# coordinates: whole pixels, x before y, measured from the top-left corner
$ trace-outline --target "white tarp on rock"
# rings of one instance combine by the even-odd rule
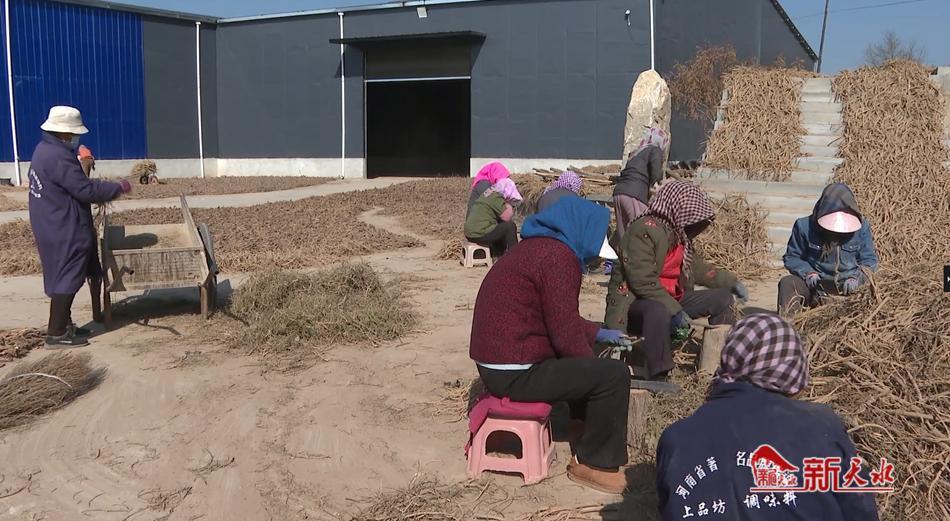
[[[633,87],[627,113],[624,135],[624,144],[622,156],[622,165],[626,163],[628,155],[636,148],[647,129],[655,126],[661,128],[669,134],[670,130],[671,108],[671,97],[669,89],[665,81],[656,71],[651,69],[640,74]],[[669,158],[669,148],[665,152],[665,158]]]

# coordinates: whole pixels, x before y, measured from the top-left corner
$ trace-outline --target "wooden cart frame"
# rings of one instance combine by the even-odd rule
[[[108,211],[104,214],[100,236],[100,247],[103,276],[102,293],[102,317],[107,325],[112,321],[112,292],[197,287],[200,291],[201,315],[208,319],[214,312],[217,294],[217,266],[214,258],[213,241],[208,227],[203,223],[196,225],[185,197],[181,196],[180,201],[182,222],[174,224],[134,225],[112,225]],[[143,247],[134,245],[136,239],[175,235],[180,244],[173,247]]]

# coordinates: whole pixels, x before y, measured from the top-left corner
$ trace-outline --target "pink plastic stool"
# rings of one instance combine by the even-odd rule
[[[525,484],[538,483],[547,477],[554,455],[554,449],[550,429],[550,423],[546,413],[543,418],[500,418],[489,413],[472,438],[471,445],[468,449],[468,475],[473,479],[479,478],[484,471],[512,472],[522,474]],[[486,450],[487,440],[491,434],[500,431],[511,432],[520,438],[522,449],[521,459],[509,458],[502,458],[488,455]],[[550,406],[546,404],[524,404],[529,406],[544,405],[550,410]],[[517,402],[507,402],[512,405]]]

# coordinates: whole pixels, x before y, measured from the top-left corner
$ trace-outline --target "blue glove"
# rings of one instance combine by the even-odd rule
[[[671,320],[671,329],[675,331],[682,328],[686,328],[690,327],[690,323],[691,317],[682,310],[681,310],[673,316]]]
[[[737,282],[732,289],[732,292],[740,301],[744,302],[748,300],[749,294],[748,290],[744,284],[740,282]]]
[[[624,340],[624,335],[622,331],[603,328],[598,331],[596,338],[596,343],[606,344],[621,345]]]
[[[812,272],[807,274],[804,278],[806,285],[811,289],[815,289],[819,285],[820,281],[820,277],[818,273]]]
[[[857,278],[852,277],[845,280],[842,286],[842,293],[847,296],[856,292],[859,286],[859,282]]]

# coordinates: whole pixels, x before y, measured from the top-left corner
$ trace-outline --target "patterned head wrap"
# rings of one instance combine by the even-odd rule
[[[496,193],[502,196],[507,201],[522,201],[523,199],[514,181],[509,178],[503,178],[495,183],[483,193],[483,197],[486,197]]]
[[[809,380],[807,359],[799,335],[791,325],[779,316],[770,314],[761,313],[747,316],[738,322],[727,337],[721,355],[721,366],[717,371],[711,384],[743,381],[764,389],[790,395],[794,395],[805,389]]]
[[[542,195],[559,188],[565,188],[575,193],[579,193],[582,185],[582,180],[579,175],[571,171],[565,171],[554,181],[544,189]]]
[[[502,179],[510,177],[510,172],[505,165],[496,161],[495,162],[491,162],[483,166],[476,175],[472,183],[472,188],[474,188],[477,183],[484,180],[493,185]]]
[[[665,131],[658,127],[652,127],[647,129],[643,137],[640,141],[636,149],[631,154],[631,158],[649,146],[656,146],[665,151],[668,148],[670,140],[669,134]]]
[[[679,243],[684,245],[684,260],[682,270],[688,274],[692,256],[692,241],[686,236],[685,227],[704,221],[713,221],[715,213],[705,193],[698,187],[690,183],[678,181],[671,181],[660,188],[650,202],[648,214],[656,217],[665,222],[673,231]]]

